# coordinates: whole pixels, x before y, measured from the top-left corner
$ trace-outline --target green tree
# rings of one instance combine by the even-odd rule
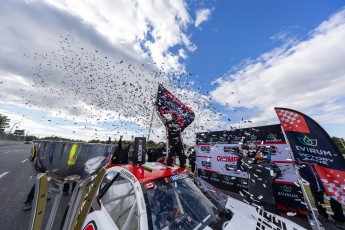
[[[99,140],[93,139],[87,142],[91,143],[101,143],[101,141]]]
[[[344,147],[345,143],[344,138],[334,137],[332,137],[332,139],[335,144],[338,148],[341,153],[344,154],[345,154],[345,145]]]
[[[39,138],[33,135],[28,135],[26,136],[25,137],[25,141],[29,141],[38,140]]]
[[[156,143],[154,141],[150,140],[149,141],[148,140],[146,144],[147,148],[150,148],[155,147]]]
[[[0,114],[0,128],[8,128],[10,120],[7,116]]]

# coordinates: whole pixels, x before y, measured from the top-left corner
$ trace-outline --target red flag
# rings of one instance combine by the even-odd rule
[[[343,171],[327,168],[318,165],[314,165],[317,172],[323,184],[327,195],[338,201],[343,205],[345,205],[345,172]]]
[[[281,125],[284,130],[285,131],[289,131],[306,133],[310,133],[310,131],[307,125],[305,120],[301,114],[292,111],[280,109],[275,109],[276,112],[279,119],[281,123]]]

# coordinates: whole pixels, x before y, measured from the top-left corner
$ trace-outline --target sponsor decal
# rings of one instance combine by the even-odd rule
[[[140,163],[143,159],[143,145],[142,140],[139,140],[138,149],[138,160]]]
[[[186,178],[189,176],[186,174],[176,174],[178,175],[174,175],[169,177],[164,178],[165,182],[168,183],[176,181],[182,179]]]
[[[206,172],[205,171],[201,171],[201,175],[205,176],[206,174]]]
[[[300,143],[306,146],[313,146],[313,147],[317,146],[317,139],[311,139],[307,136],[306,135],[302,138],[301,137],[297,137]]]
[[[120,171],[120,173],[128,178],[133,182],[131,183],[136,183],[137,182],[137,178],[133,175],[127,171],[123,169]]]

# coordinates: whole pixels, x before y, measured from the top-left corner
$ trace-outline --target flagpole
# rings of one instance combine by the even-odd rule
[[[153,106],[151,117],[150,122],[148,134],[147,141],[149,141],[151,131],[153,120],[154,113],[155,109],[155,106]]]
[[[316,223],[317,229],[321,230],[325,230],[323,226],[320,226],[320,224],[314,212],[309,198],[307,194],[300,176],[299,170],[296,166],[295,168],[295,159],[293,154],[291,150],[292,149],[288,140],[286,136],[285,132],[281,127],[285,140],[289,147],[289,152],[292,159],[293,165],[295,169],[295,172],[297,176],[298,181],[301,187],[303,195],[307,202],[307,206],[311,212],[313,221]],[[311,225],[312,229],[314,229],[312,223]],[[310,221],[309,222],[310,224]]]
[[[154,112],[156,107],[154,103],[153,106],[153,107],[151,116],[149,128],[147,141],[149,141],[151,131],[153,120]],[[158,91],[157,89],[157,91],[155,99],[157,99]],[[158,89],[159,89],[159,83],[158,85]]]

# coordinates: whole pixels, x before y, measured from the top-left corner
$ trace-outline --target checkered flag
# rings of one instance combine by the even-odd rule
[[[285,131],[289,131],[306,133],[310,133],[308,126],[303,116],[302,115],[297,113],[297,112],[281,109],[276,109],[276,112],[279,119],[281,123],[281,125],[284,130]]]
[[[345,205],[345,171],[343,171],[327,168],[317,165],[315,165],[315,168],[322,182],[325,189],[327,195],[338,201],[343,205]]]

